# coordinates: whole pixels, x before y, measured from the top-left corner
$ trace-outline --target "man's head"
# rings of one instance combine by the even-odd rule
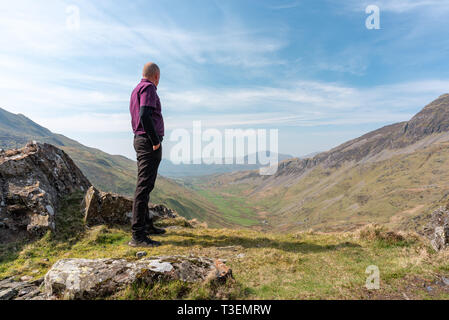
[[[144,78],[150,81],[156,86],[158,86],[160,78],[160,70],[156,63],[150,62],[148,63],[146,63],[143,69],[143,78]]]

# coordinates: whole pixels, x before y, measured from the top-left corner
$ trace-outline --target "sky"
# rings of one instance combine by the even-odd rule
[[[88,1],[17,0],[12,2],[0,0],[0,107],[14,113],[21,113],[53,131],[113,154],[121,154],[134,159],[129,109],[130,93],[140,80],[143,63],[154,60],[161,68],[161,80],[158,90],[161,99],[166,128],[165,144],[170,147],[170,133],[175,129],[184,128],[191,131],[193,121],[201,121],[203,128],[230,129],[279,129],[279,152],[296,156],[327,150],[339,144],[385,125],[407,120],[437,97],[449,91],[449,0],[321,0],[282,0],[278,1],[240,0]],[[380,29],[367,29],[365,21],[369,15],[364,11],[368,5],[377,5],[380,10]]]

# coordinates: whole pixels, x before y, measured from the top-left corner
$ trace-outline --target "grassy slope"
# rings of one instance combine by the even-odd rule
[[[244,199],[247,207],[252,207],[260,219],[266,219],[273,228],[281,231],[314,229],[321,230],[347,230],[368,223],[382,223],[394,228],[416,227],[422,218],[446,198],[449,191],[449,144],[446,142],[433,145],[408,155],[399,155],[385,161],[343,166],[339,168],[328,169],[318,166],[301,179],[286,187],[282,185],[273,185],[260,189],[264,182],[259,180],[242,183],[238,180],[239,176],[223,176],[201,183],[198,188],[206,189],[215,196],[209,197],[213,202],[215,198],[225,199],[229,204],[234,201],[233,195],[239,199]],[[226,207],[227,203],[221,203],[216,206]]]
[[[303,232],[278,234],[264,233],[246,229],[241,230],[197,228],[187,228],[183,222],[177,221],[178,228],[169,230],[168,234],[157,238],[164,243],[162,247],[147,250],[148,256],[172,254],[192,254],[227,259],[227,263],[233,270],[235,281],[230,281],[220,289],[201,284],[193,287],[183,283],[164,284],[158,283],[150,288],[139,287],[129,288],[113,297],[117,299],[128,298],[134,299],[221,298],[256,299],[323,299],[418,298],[449,298],[448,291],[434,282],[439,277],[449,275],[448,252],[437,254],[415,236],[407,235],[404,240],[396,240],[377,229],[369,229],[364,233],[340,233],[326,234]],[[128,227],[110,228],[103,226],[85,229],[79,209],[80,195],[74,195],[66,201],[65,208],[58,217],[58,231],[54,234],[48,234],[34,243],[18,243],[0,246],[0,277],[30,275],[36,278],[44,275],[52,264],[62,258],[100,258],[109,257],[134,259],[136,252],[141,250],[126,246],[130,238]],[[380,290],[370,291],[364,288],[366,277],[365,270],[371,264],[380,268],[381,285]],[[425,290],[428,285],[433,286],[431,291]]]

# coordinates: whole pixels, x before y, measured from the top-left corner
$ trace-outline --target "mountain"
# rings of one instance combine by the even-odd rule
[[[178,179],[159,178],[152,199],[174,209],[187,218],[196,218],[214,227],[231,227],[242,226],[262,230],[288,231],[314,229],[327,231],[350,230],[369,223],[381,223],[393,228],[416,228],[422,224],[427,213],[449,198],[449,94],[445,94],[426,106],[410,120],[386,126],[340,145],[330,150],[305,158],[292,158],[280,162],[276,174],[269,176],[260,176],[258,170],[217,173],[206,176],[185,177]],[[64,136],[54,134],[21,115],[16,115],[0,110],[0,147],[17,146],[29,140],[36,140],[57,145],[69,154],[93,184],[106,191],[116,192],[131,195],[133,190],[135,178],[135,163],[125,157],[109,155],[99,150],[84,146]]]
[[[428,239],[409,232],[397,232],[378,226],[366,226],[353,232],[338,233],[300,232],[274,232],[230,228],[211,229],[197,222],[180,217],[166,207],[157,206],[155,224],[168,230],[162,237],[154,236],[163,245],[152,248],[132,248],[128,245],[132,235],[128,215],[132,202],[122,197],[103,193],[90,187],[90,183],[64,151],[49,144],[29,143],[24,149],[0,151],[0,300],[61,300],[106,299],[110,300],[199,299],[336,299],[447,299],[447,256],[444,251],[448,247],[447,228],[449,221],[448,205],[432,213],[432,223],[427,226]],[[366,288],[366,277],[363,271],[372,263],[382,270],[382,285],[373,292]],[[429,243],[436,250],[428,250]],[[150,250],[151,258],[144,257]]]
[[[260,176],[257,171],[239,172],[221,175],[197,181],[196,191],[205,190],[212,196],[221,197],[221,205],[225,207],[237,199],[247,207],[252,208],[252,218],[265,221],[266,226],[280,230],[288,230],[313,228],[321,230],[352,229],[358,226],[374,222],[399,227],[413,227],[419,225],[423,215],[449,196],[449,94],[444,94],[428,105],[410,120],[386,126],[307,159],[291,159],[281,162],[275,175],[271,176]]]
[[[55,134],[21,114],[14,114],[0,108],[0,148],[7,149],[24,147],[28,141],[35,141],[47,143],[60,147],[70,156],[90,181],[94,185],[102,190],[131,196],[135,190],[136,170],[136,163],[128,158],[117,155],[111,155],[97,149],[84,146],[76,141],[59,134]],[[211,226],[222,225],[230,225],[221,219],[216,207],[203,196],[171,179],[159,176],[156,186],[151,198],[152,202],[165,204],[178,211],[178,213],[188,218],[197,218],[207,221]]]
[[[175,178],[190,177],[203,176],[239,171],[243,171],[254,170],[259,169],[260,165],[256,163],[257,164],[248,164],[248,160],[249,156],[245,156],[243,160],[244,164],[236,164],[237,160],[233,159],[233,164],[225,164],[225,160],[222,158],[222,164],[181,164],[177,165],[173,164],[170,160],[163,159],[159,168],[159,173],[165,176]],[[284,160],[293,158],[293,156],[284,154],[278,154],[278,161],[282,161]]]

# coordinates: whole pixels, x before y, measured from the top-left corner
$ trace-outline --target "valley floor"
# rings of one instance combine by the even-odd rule
[[[189,228],[183,219],[169,222],[167,234],[156,238],[164,243],[162,247],[146,250],[149,256],[180,254],[226,259],[226,264],[233,269],[234,278],[220,288],[201,287],[193,288],[181,283],[168,285],[158,284],[151,288],[134,287],[118,293],[111,299],[348,299],[449,299],[449,284],[443,283],[449,279],[449,252],[437,253],[418,237],[412,234],[397,235],[375,227],[369,227],[360,232],[328,234],[305,232],[287,234],[263,233],[247,229],[210,229],[202,227]],[[58,232],[46,235],[41,239],[27,243],[18,242],[0,246],[0,279],[11,276],[29,275],[36,279],[43,276],[54,262],[63,258],[121,258],[134,259],[139,249],[129,247],[130,234],[128,227],[113,227],[99,226],[88,229],[83,225],[78,205],[80,197],[74,196],[67,200],[65,211],[61,214]],[[380,273],[380,287],[377,291],[365,289],[367,266],[378,266]]]

